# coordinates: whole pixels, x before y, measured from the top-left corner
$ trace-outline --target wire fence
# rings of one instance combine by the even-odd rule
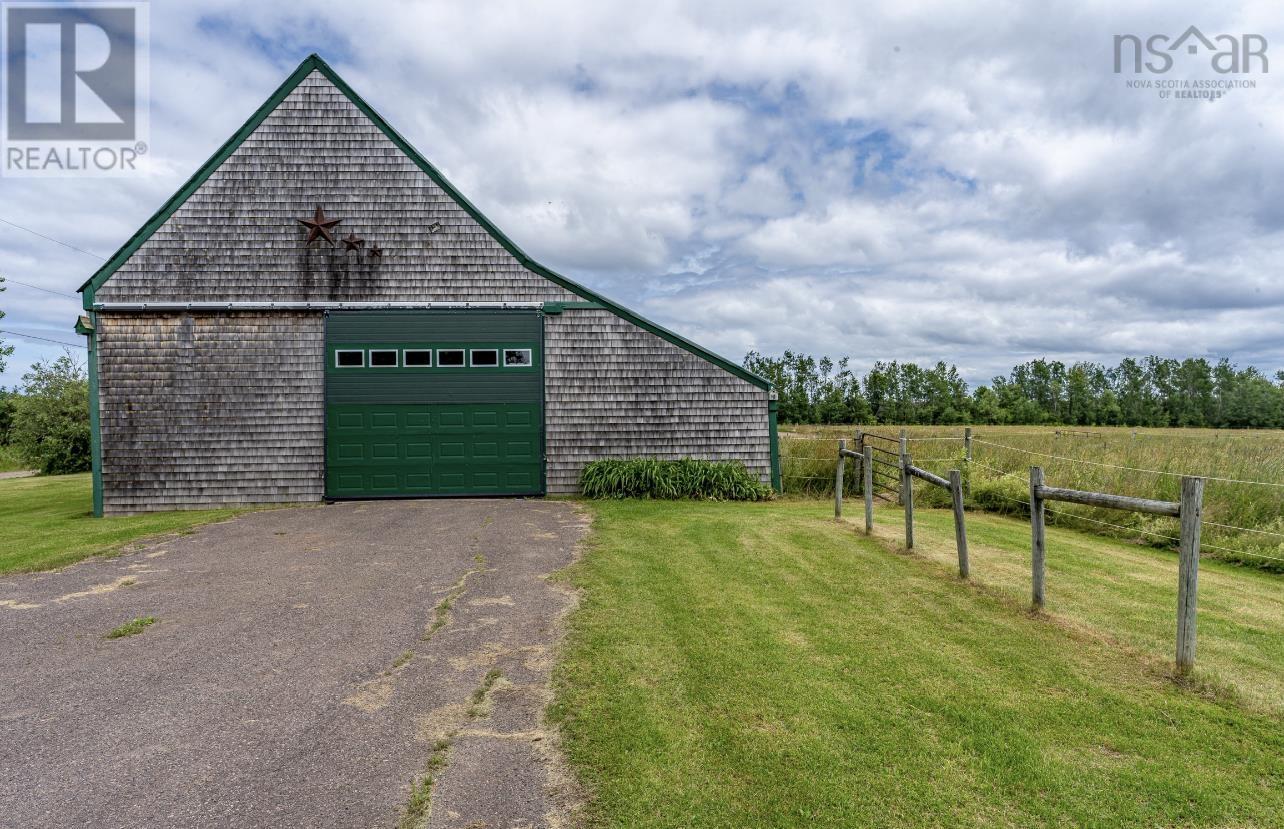
[[[1272,491],[1284,490],[1284,482],[1220,475],[1203,475],[1081,457],[1014,445],[1010,442],[989,439],[989,433],[975,433],[969,438],[965,435],[905,436],[905,444],[964,443],[959,456],[912,459],[917,467],[950,463],[963,470],[969,482],[983,483],[987,476],[1029,484],[1028,474],[1014,472],[977,457],[988,450],[1118,472],[1158,476],[1169,480],[1190,476],[1224,484],[1259,487]],[[1201,546],[1221,557],[1284,564],[1284,542],[1284,531],[1243,525],[1233,520],[1203,520],[1211,535]],[[871,432],[861,432],[866,447],[874,451],[873,475],[877,491],[900,495],[900,438]],[[1088,513],[1094,508],[1073,511],[1044,509],[1056,517],[1057,523],[1078,522],[1099,527],[1111,534],[1135,539],[1144,537],[1160,545],[1175,543],[1178,537],[1150,526],[1113,522]],[[807,474],[786,474],[788,480],[808,482],[811,494],[833,493],[834,475],[818,473],[834,469],[838,437],[789,436],[788,440],[833,447],[833,451],[794,460],[810,465]],[[1003,431],[1003,437],[1022,435],[1044,437],[1106,437],[1105,433],[1070,430],[1052,431]],[[982,498],[972,500],[972,508],[988,509],[983,503],[995,499],[1029,509],[1029,502],[990,487],[985,489]],[[852,495],[860,491],[861,481],[849,479],[843,488]],[[1249,543],[1238,545],[1225,543],[1236,539]],[[1077,443],[1081,449],[1088,449],[1091,444]],[[1265,549],[1246,549],[1261,544]],[[1106,451],[1095,446],[1091,451]]]

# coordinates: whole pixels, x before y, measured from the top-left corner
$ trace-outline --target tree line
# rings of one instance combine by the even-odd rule
[[[1215,363],[1203,358],[1128,357],[1112,368],[1099,363],[1037,359],[1015,366],[1007,376],[994,377],[990,384],[970,388],[954,366],[941,361],[927,368],[911,362],[879,361],[862,377],[853,372],[846,357],[836,360],[787,351],[780,358],[749,352],[743,363],[747,369],[773,382],[779,396],[779,420],[784,423],[991,424],[1049,424],[1053,425],[1242,428],[1284,428],[1284,371],[1275,372],[1273,380],[1254,367],[1239,368],[1225,358]]]

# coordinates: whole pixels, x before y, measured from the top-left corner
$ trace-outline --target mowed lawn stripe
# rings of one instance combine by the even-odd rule
[[[1175,654],[1177,553],[1105,538],[1088,533],[1049,526],[1047,540],[1046,609],[1052,616],[1095,629],[1137,650],[1161,666],[1171,664]],[[1211,559],[1201,560],[1198,588],[1197,649],[1197,677],[1233,691],[1247,703],[1284,715],[1284,576]],[[1030,544],[1028,520],[971,512],[967,514],[971,575],[974,582],[996,588],[1019,602],[1030,601]],[[916,552],[951,569],[956,561],[952,514],[947,511],[916,509]],[[888,509],[876,511],[876,534],[894,545],[903,542],[902,512]]]
[[[596,525],[588,553],[568,577],[584,590],[559,671],[556,716],[564,724],[568,754],[592,792],[591,821],[599,826],[992,826],[1269,825],[1284,807],[1284,737],[1277,719],[1179,689],[1157,672],[1098,637],[1029,617],[1004,600],[944,577],[934,563],[896,554],[826,517],[825,505],[787,501],[767,504],[628,502],[592,504]]]
[[[92,487],[90,474],[84,474],[0,480],[0,573],[45,570],[64,566],[93,555],[116,552],[124,545],[150,535],[186,530],[196,525],[224,519],[246,512],[249,508],[239,508],[153,513],[95,519],[92,514]]]

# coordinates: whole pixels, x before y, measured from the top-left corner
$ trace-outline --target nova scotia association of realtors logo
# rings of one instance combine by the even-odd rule
[[[4,103],[0,110],[0,175],[5,177],[124,176],[139,171],[148,151],[148,5],[141,0],[58,2],[33,2],[29,0],[4,0],[0,8]]]
[[[1216,101],[1232,90],[1253,89],[1257,88],[1257,78],[1245,76],[1269,74],[1268,42],[1261,34],[1220,34],[1209,37],[1193,25],[1177,36],[1156,34],[1145,37],[1129,34],[1115,35],[1113,41],[1114,73],[1138,76],[1125,81],[1126,88],[1156,90],[1162,99]],[[1174,69],[1215,73],[1219,77],[1187,78],[1163,77]]]

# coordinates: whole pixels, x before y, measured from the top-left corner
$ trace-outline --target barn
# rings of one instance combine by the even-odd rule
[[[534,261],[512,242],[315,54],[307,58],[231,138],[81,288],[85,312],[76,327],[88,340],[95,513],[100,515],[238,504],[391,497],[574,494],[585,462],[612,457],[699,458],[741,461],[765,482],[779,486],[774,393],[768,381]]]

